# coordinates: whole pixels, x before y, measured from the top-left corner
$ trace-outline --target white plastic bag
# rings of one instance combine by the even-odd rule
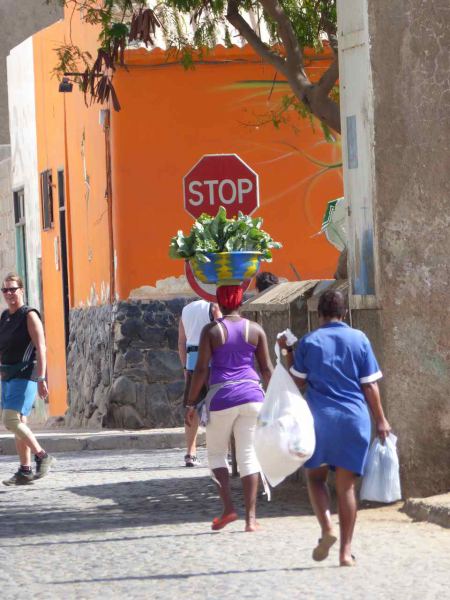
[[[277,485],[297,469],[312,456],[315,446],[315,437],[313,417],[307,404],[292,378],[279,360],[279,347],[276,343],[277,364],[270,381],[258,420],[254,444],[257,457],[264,475],[272,487]]]
[[[383,445],[379,438],[375,438],[369,450],[365,471],[360,491],[360,499],[385,503],[391,503],[401,499],[401,491],[399,471],[399,462],[396,448],[397,438],[394,434],[390,433],[387,437]]]

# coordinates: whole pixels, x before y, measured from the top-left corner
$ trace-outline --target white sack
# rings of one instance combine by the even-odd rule
[[[279,360],[279,348],[277,343],[275,350],[278,358],[276,367],[271,378],[257,424],[254,443],[257,457],[264,475],[272,487],[277,485],[306,462],[313,454],[315,446],[315,437],[313,417],[307,404],[294,381]]]
[[[364,476],[362,482],[360,493],[361,500],[365,500],[386,503],[391,503],[401,499],[401,491],[399,471],[399,462],[396,448],[397,438],[394,434],[390,433],[387,437],[383,445],[379,438],[375,438],[369,450]]]

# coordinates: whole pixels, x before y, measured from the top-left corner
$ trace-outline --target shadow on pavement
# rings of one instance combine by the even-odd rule
[[[194,577],[204,577],[230,575],[247,575],[252,574],[277,573],[298,572],[311,570],[317,568],[312,566],[310,567],[301,567],[273,569],[250,569],[240,570],[232,569],[225,571],[216,571],[194,572],[184,573],[156,574],[145,576],[113,577],[89,579],[80,579],[61,581],[55,581],[49,582],[53,585],[71,585],[87,583],[105,583],[131,581],[140,581],[177,580],[190,579]],[[339,568],[335,565],[327,565],[328,568]]]
[[[210,479],[202,476],[142,480],[68,487],[63,490],[82,497],[79,502],[74,502],[72,496],[69,503],[45,506],[41,503],[3,504],[2,539],[36,535],[49,535],[65,533],[77,533],[102,530],[106,532],[127,527],[150,527],[155,525],[200,522],[209,523],[221,508],[215,485]],[[311,514],[305,490],[299,482],[290,482],[284,487],[273,491],[272,501],[268,503],[264,495],[258,499],[258,517],[262,518]],[[232,479],[233,496],[238,513],[243,517],[244,507],[240,479]],[[45,496],[51,500],[51,492]]]

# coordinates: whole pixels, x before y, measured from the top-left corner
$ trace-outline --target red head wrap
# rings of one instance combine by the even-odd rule
[[[225,285],[217,288],[216,296],[217,296],[218,305],[224,308],[233,310],[237,308],[242,304],[243,294],[243,288],[239,285]]]

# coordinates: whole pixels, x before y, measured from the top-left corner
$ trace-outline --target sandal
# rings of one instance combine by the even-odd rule
[[[323,561],[328,557],[330,548],[332,547],[337,540],[337,536],[332,533],[328,533],[318,540],[318,545],[314,549],[312,555],[313,560],[318,561]]]
[[[237,520],[239,518],[238,517],[237,513],[233,512],[228,514],[221,517],[215,517],[212,522],[211,529],[217,531],[215,530],[219,530],[223,528],[230,523]]]

